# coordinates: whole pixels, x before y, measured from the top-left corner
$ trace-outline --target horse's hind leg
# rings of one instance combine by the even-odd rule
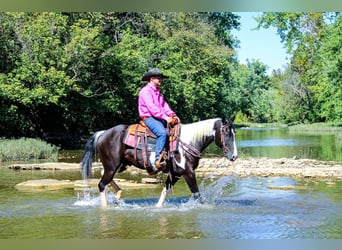
[[[114,190],[115,194],[116,194],[116,198],[119,199],[121,198],[122,191],[120,187],[116,184],[114,180],[112,178],[112,182],[111,180],[110,184]],[[102,170],[101,173],[102,177],[104,173],[104,170]]]
[[[122,191],[120,187],[116,184],[114,180],[113,179],[110,183],[114,190],[116,194],[116,199],[118,199],[118,201],[121,197]]]
[[[112,182],[114,182],[115,189],[118,188],[118,190],[120,189],[113,180],[113,179],[115,172],[115,167],[108,167],[112,165],[105,165],[103,162],[104,169],[105,169],[101,179],[98,185],[99,191],[100,191],[100,195],[102,207],[106,207],[107,206],[107,202],[105,193],[105,189],[108,184]],[[109,169],[111,170],[106,170]]]

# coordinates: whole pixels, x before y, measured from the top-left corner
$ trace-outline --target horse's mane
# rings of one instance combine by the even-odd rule
[[[214,123],[219,120],[221,119],[219,118],[212,118],[214,119],[210,119],[197,122],[188,124],[183,124],[181,128],[181,139],[185,142],[190,144],[194,144],[203,138],[209,136],[213,135],[213,133]]]

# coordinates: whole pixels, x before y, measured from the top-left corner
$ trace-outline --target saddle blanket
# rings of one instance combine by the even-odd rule
[[[127,145],[141,150],[143,145],[142,146],[142,141],[141,137],[144,136],[145,129],[139,124],[134,124],[129,126],[124,137],[123,142]],[[149,133],[147,133],[147,150],[153,152],[155,151],[156,143],[156,138],[149,130]],[[170,136],[169,139],[169,149],[172,153],[172,151],[176,151],[178,148],[178,141],[174,136]],[[179,133],[177,130],[177,134]]]
[[[141,136],[134,137],[136,136],[128,133],[127,132],[124,138],[124,142],[125,144],[134,148],[136,147],[136,148],[141,150],[142,148]],[[155,151],[156,141],[156,139],[151,137],[147,137],[147,147],[148,151]]]

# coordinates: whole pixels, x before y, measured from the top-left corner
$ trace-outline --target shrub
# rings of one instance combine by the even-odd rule
[[[11,161],[24,161],[43,160],[48,160],[55,161],[57,160],[58,152],[59,148],[53,145],[47,143],[39,139],[27,138],[21,138],[19,139],[0,139],[0,162]]]

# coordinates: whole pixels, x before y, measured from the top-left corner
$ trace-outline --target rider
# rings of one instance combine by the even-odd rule
[[[155,155],[155,159],[152,163],[152,169],[147,172],[157,173],[161,167],[162,155],[161,153],[164,147],[167,140],[168,135],[166,131],[166,125],[172,123],[174,118],[178,119],[176,113],[170,108],[168,104],[164,99],[160,92],[160,88],[163,78],[167,78],[169,77],[160,72],[159,68],[153,68],[143,75],[142,81],[147,81],[147,84],[141,89],[139,93],[138,104],[138,110],[140,119],[142,119],[146,125],[157,137],[156,142]]]

